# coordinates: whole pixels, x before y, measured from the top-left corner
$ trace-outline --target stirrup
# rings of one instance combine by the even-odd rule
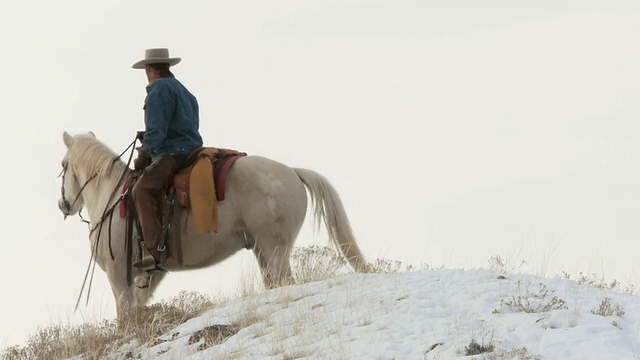
[[[143,247],[142,250],[142,258],[139,260],[133,263],[133,266],[146,271],[151,272],[162,271],[166,271],[159,266],[156,262],[156,260],[147,249]]]

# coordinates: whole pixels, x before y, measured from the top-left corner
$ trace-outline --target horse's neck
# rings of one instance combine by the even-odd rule
[[[123,163],[122,166],[115,166],[109,174],[99,176],[94,180],[89,183],[83,193],[84,202],[90,219],[92,223],[96,223],[100,221],[104,215],[104,212],[112,206],[121,194],[122,188],[124,181],[120,182],[124,170],[126,171],[125,178],[130,170]]]

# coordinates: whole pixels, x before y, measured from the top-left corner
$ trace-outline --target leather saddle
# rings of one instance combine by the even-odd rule
[[[173,189],[169,189],[168,193],[173,195],[176,202],[184,208],[191,208],[196,229],[200,233],[204,232],[217,231],[217,203],[224,200],[225,196],[226,179],[229,171],[236,160],[247,155],[246,153],[224,148],[205,147],[197,149],[187,158],[184,167],[174,176]]]
[[[246,153],[224,148],[204,147],[197,149],[188,156],[182,167],[176,174],[172,183],[166,191],[166,200],[162,215],[162,234],[159,246],[166,246],[169,236],[169,229],[173,228],[172,233],[178,232],[180,227],[175,216],[178,213],[176,207],[190,208],[197,233],[216,232],[218,228],[218,202],[225,200],[225,189],[227,176],[233,164],[240,158],[247,155]],[[136,180],[136,176],[127,180],[123,188],[123,193],[128,193],[120,203],[120,217],[127,219],[127,231],[126,235],[129,250],[132,244],[136,243],[142,250],[140,234],[142,234],[134,203],[130,197],[130,191]],[[182,264],[182,255],[181,240],[178,235],[175,240],[175,248],[171,250],[178,262]],[[129,284],[131,281],[131,273],[126,276]],[[134,236],[134,227],[136,227],[138,236]],[[128,250],[128,257],[131,262],[131,254]]]

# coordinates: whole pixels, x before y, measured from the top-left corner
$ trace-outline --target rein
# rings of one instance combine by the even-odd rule
[[[83,293],[89,277],[89,273],[92,272],[87,290],[86,304],[88,304],[91,290],[93,277],[95,272],[96,261],[95,257],[97,253],[100,238],[100,234],[105,220],[109,218],[109,249],[112,260],[114,258],[111,246],[111,221],[114,210],[119,203],[123,201],[128,193],[128,190],[118,197],[118,199],[110,207],[108,202],[100,219],[94,226],[90,228],[89,239],[93,235],[94,231],[98,230],[98,234],[91,252],[91,256],[86,271],[83,282],[74,310],[77,311]],[[110,200],[115,195],[120,188],[124,179],[132,159],[135,146],[138,136],[130,143],[126,149],[113,159],[112,164],[118,160],[131,148],[127,165],[120,176],[119,180],[109,198]],[[74,204],[88,183],[96,177],[99,173],[94,173],[82,187],[73,204]],[[63,179],[62,194],[64,198],[64,176],[66,172],[67,163],[63,170]],[[81,220],[90,225],[90,222],[84,219],[79,212]]]
[[[98,173],[97,172],[91,176],[83,185],[73,201],[70,206],[72,209],[75,204],[79,198],[85,188],[91,181],[97,177]],[[65,192],[64,183],[65,185],[65,178],[68,165],[68,163],[65,163],[61,174],[62,178],[61,194],[62,194],[63,199],[66,199]],[[80,216],[81,218],[84,222],[88,222],[83,218],[81,214]],[[74,178],[76,181],[78,180],[74,172]],[[119,158],[117,158],[113,160],[115,161]]]

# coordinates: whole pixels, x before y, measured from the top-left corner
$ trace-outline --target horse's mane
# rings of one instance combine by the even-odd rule
[[[83,168],[89,176],[93,174],[97,174],[98,178],[108,177],[113,171],[117,171],[118,175],[122,174],[123,167],[126,166],[123,161],[119,159],[117,154],[97,139],[91,134],[82,134],[74,136],[73,146],[69,149],[68,156],[69,161],[79,167]]]

